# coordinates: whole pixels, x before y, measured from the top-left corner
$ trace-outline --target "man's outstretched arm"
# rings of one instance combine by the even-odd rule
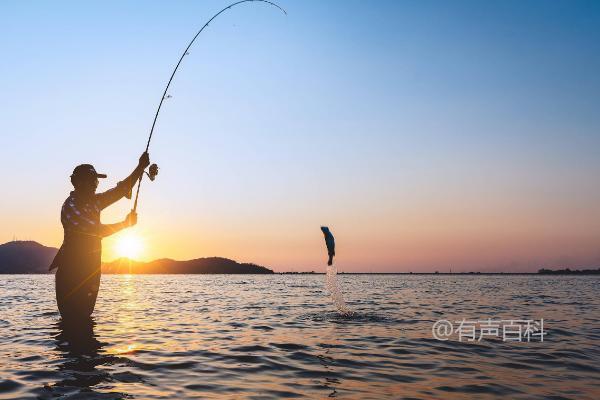
[[[137,212],[131,211],[127,216],[124,221],[118,223],[110,224],[100,224],[98,231],[98,236],[103,238],[109,236],[122,230],[128,227],[134,226],[137,222]]]
[[[103,238],[118,232],[128,227],[134,226],[137,222],[137,213],[131,211],[122,222],[111,224],[101,224],[81,215],[82,214],[75,209],[73,209],[73,205],[69,204],[69,209],[64,212],[63,223],[65,230],[73,231],[79,234]]]
[[[101,209],[105,208],[124,197],[131,198],[131,192],[136,183],[143,174],[145,169],[150,163],[149,154],[145,151],[139,158],[138,164],[131,174],[123,180],[118,183],[117,186],[103,193],[96,194],[96,198]]]

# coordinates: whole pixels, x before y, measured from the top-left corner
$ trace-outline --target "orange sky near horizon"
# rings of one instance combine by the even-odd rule
[[[321,210],[298,209],[298,214],[291,217],[289,211],[264,208],[260,210],[241,210],[228,216],[204,214],[202,209],[189,208],[187,221],[176,220],[177,210],[160,210],[160,203],[167,201],[161,193],[160,182],[154,187],[145,186],[144,203],[140,205],[139,226],[103,240],[103,260],[109,261],[118,257],[118,244],[120,236],[134,234],[141,238],[144,246],[139,259],[145,261],[165,257],[182,260],[200,257],[221,256],[244,262],[252,262],[272,268],[277,271],[321,271],[325,269],[326,251],[319,222],[323,221],[330,226],[336,238],[337,248],[336,262],[340,270],[351,272],[430,272],[499,271],[510,272],[535,271],[541,267],[592,267],[600,264],[600,252],[597,245],[600,234],[600,214],[589,215],[582,200],[579,211],[561,212],[558,204],[554,210],[542,210],[533,202],[522,201],[504,205],[463,201],[458,208],[458,201],[445,204],[427,204],[424,199],[411,205],[407,200],[397,206],[373,199],[374,208],[367,212],[364,208],[341,210],[338,205],[331,205]],[[17,215],[5,216],[4,221],[9,226],[21,226],[21,232],[30,231],[30,235],[19,235],[20,239],[31,238],[44,244],[59,247],[62,237],[62,230],[57,215],[61,201],[59,197],[26,216]],[[126,213],[130,204],[123,200],[103,214],[103,222],[113,222]]]

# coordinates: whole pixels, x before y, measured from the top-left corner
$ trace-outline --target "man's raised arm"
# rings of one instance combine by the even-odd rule
[[[143,174],[145,169],[150,163],[149,154],[145,151],[139,158],[138,164],[131,174],[123,180],[118,183],[115,187],[105,192],[96,194],[100,209],[103,209],[114,203],[124,197],[131,198],[132,190],[136,183]]]

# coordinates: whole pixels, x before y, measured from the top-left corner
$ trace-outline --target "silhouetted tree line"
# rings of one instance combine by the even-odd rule
[[[556,274],[554,275],[563,274],[574,274],[593,275],[600,274],[600,268],[596,269],[576,270],[572,270],[569,268],[557,270],[553,270],[542,268],[538,270],[538,274]]]

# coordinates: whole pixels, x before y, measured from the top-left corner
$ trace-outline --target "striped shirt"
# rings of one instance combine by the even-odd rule
[[[64,230],[64,241],[48,269],[52,270],[60,266],[74,266],[91,265],[95,268],[100,268],[101,256],[102,225],[100,221],[100,212],[123,197],[131,198],[131,188],[125,181],[121,181],[113,188],[105,192],[94,194],[88,197],[83,196],[73,190],[63,204],[61,211],[61,220]]]

